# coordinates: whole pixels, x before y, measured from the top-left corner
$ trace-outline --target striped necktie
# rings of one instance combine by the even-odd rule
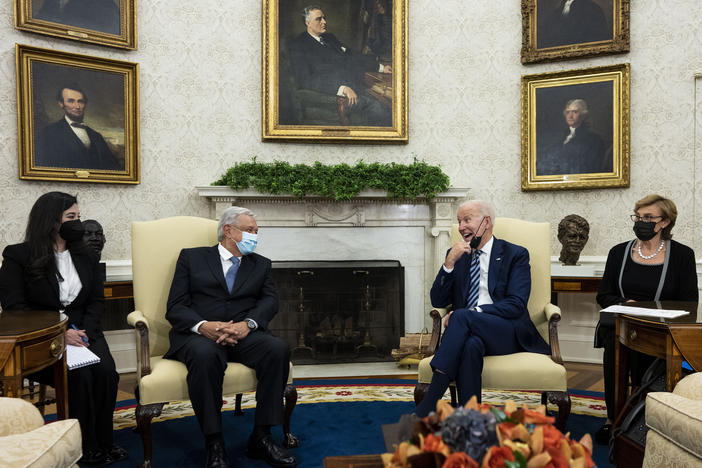
[[[470,309],[476,307],[478,304],[480,280],[480,262],[479,257],[484,252],[476,249],[471,257],[470,270],[470,279],[469,277],[470,284],[469,293],[467,298],[466,307]]]

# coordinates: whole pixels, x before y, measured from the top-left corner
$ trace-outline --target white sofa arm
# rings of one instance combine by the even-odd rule
[[[38,409],[32,404],[20,398],[0,397],[0,436],[7,436],[15,434],[21,434],[38,428],[44,425],[44,421]]]

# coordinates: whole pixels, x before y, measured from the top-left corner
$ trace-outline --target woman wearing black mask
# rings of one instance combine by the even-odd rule
[[[597,301],[601,308],[626,302],[662,300],[698,302],[697,277],[694,250],[673,240],[671,232],[677,217],[677,208],[671,200],[655,194],[644,197],[636,203],[631,217],[636,238],[613,247],[609,252],[601,284],[597,296]],[[605,384],[605,398],[608,416],[607,422],[595,435],[596,443],[608,444],[612,420],[615,420],[614,405],[615,358],[614,354],[615,338],[614,319],[598,322],[595,337],[595,347],[604,347],[603,368]],[[641,375],[653,358],[632,351],[629,360],[634,384],[640,381]]]
[[[100,357],[100,363],[68,371],[68,401],[69,417],[78,419],[81,427],[83,456],[80,462],[90,464],[105,464],[128,456],[123,449],[113,444],[113,430],[112,421],[119,377],[100,325],[104,302],[104,290],[98,261],[93,251],[82,243],[83,231],[76,197],[60,192],[51,192],[40,196],[30,211],[24,242],[5,247],[0,274],[0,304],[4,310],[30,309],[63,310],[68,317],[66,343],[77,346],[88,346],[91,351]],[[53,384],[53,371],[49,369],[29,377],[39,382]]]

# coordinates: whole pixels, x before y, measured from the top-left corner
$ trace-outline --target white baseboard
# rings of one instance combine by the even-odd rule
[[[136,371],[137,365],[136,360],[135,333],[133,329],[127,329],[123,330],[115,330],[105,331],[104,334],[111,353],[115,361],[116,367],[118,373],[128,373]]]

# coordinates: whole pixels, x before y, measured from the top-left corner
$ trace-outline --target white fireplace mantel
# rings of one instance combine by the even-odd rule
[[[257,251],[275,261],[300,260],[308,261],[361,260],[399,260],[405,270],[405,332],[418,332],[428,324],[428,311],[430,307],[428,293],[438,268],[450,244],[450,232],[458,206],[468,195],[468,188],[453,188],[432,198],[402,199],[387,198],[384,191],[368,190],[349,200],[340,201],[314,196],[300,198],[284,194],[264,194],[254,190],[233,190],[229,187],[206,186],[196,188],[200,196],[210,200],[210,218],[218,219],[226,208],[234,205],[249,208],[255,213],[260,230],[260,246]]]

